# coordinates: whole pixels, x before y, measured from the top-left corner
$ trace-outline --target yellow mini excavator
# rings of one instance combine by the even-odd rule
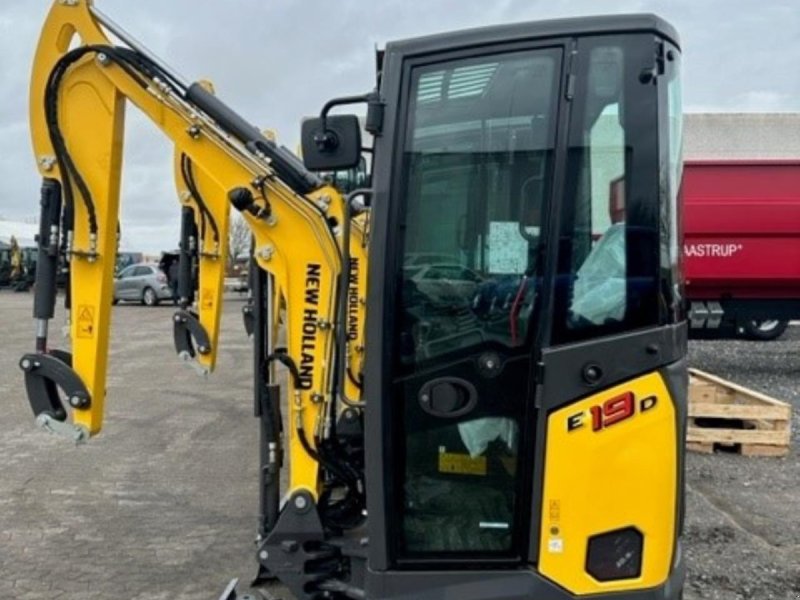
[[[281,580],[298,599],[563,600],[585,597],[624,600],[677,600],[682,595],[683,446],[686,412],[686,334],[678,247],[681,158],[680,52],[674,28],[653,15],[595,17],[489,27],[391,43],[377,54],[376,86],[369,93],[332,100],[302,127],[303,161],[261,133],[217,97],[209,83],[186,81],[88,0],[55,0],[43,28],[32,73],[30,109],[33,146],[43,180],[34,315],[37,325],[35,350],[20,359],[29,400],[40,427],[82,442],[102,428],[118,219],[125,106],[132,102],[173,142],[181,226],[178,310],[173,322],[176,350],[204,375],[215,367],[230,209],[240,212],[253,234],[252,300],[247,311],[254,347],[254,401],[261,428],[260,515],[257,556],[261,577]],[[57,265],[69,261],[70,352],[49,347],[48,323],[55,313]],[[345,192],[319,175],[351,172],[368,158],[365,186]],[[371,147],[362,147],[361,122],[338,107],[364,103]],[[289,374],[282,394],[276,373],[279,366]],[[235,584],[229,584],[221,599],[237,599]]]

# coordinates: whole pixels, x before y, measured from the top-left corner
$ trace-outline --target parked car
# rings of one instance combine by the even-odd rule
[[[155,264],[140,263],[129,266],[121,271],[115,279],[114,286],[114,303],[121,301],[137,301],[149,306],[156,306],[161,300],[173,300],[173,295],[166,274]]]

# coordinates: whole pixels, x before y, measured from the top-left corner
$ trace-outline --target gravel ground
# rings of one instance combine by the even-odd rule
[[[690,365],[770,395],[793,404],[792,449],[787,458],[752,458],[731,454],[702,455],[689,453],[687,464],[687,505],[686,542],[689,571],[686,600],[704,599],[735,600],[797,600],[800,596],[800,327],[793,326],[777,341],[767,343],[735,340],[691,342],[690,347]]]
[[[227,302],[222,327],[223,340],[218,371],[204,383],[177,362],[171,345],[170,307],[119,306],[114,309],[106,428],[101,436],[79,449],[34,429],[16,361],[32,345],[31,296],[0,292],[0,396],[4,401],[0,429],[0,598],[16,600],[194,600],[215,598],[229,577],[239,576],[245,583],[255,572],[253,537],[256,523],[257,432],[250,393],[250,351],[239,316],[240,302]],[[687,469],[686,549],[690,574],[684,600],[798,600],[800,596],[800,369],[800,327],[794,327],[778,342],[708,341],[691,343],[691,365],[794,403],[794,443],[791,455],[785,459],[744,457],[731,454],[689,455]]]

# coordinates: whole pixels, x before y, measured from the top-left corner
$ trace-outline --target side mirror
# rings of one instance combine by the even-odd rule
[[[301,140],[304,166],[311,171],[332,171],[356,168],[359,164],[361,157],[361,130],[358,117],[354,115],[332,115],[324,118],[320,117],[308,119],[302,123]]]

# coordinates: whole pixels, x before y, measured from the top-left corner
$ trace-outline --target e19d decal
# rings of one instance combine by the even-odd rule
[[[575,413],[567,418],[567,432],[572,432],[585,426],[590,423],[593,431],[597,432],[624,421],[633,417],[638,413],[644,413],[656,407],[658,399],[654,394],[637,401],[633,392],[625,392],[602,403],[591,407],[587,410]]]

